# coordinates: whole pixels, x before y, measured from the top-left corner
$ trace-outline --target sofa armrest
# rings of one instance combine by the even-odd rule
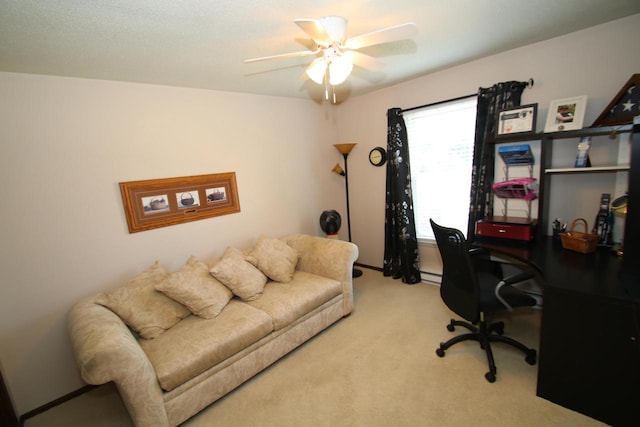
[[[103,384],[113,380],[117,387],[133,421],[136,426],[168,426],[168,420],[164,405],[163,393],[159,385],[153,366],[129,329],[117,315],[107,308],[93,302],[94,298],[88,298],[79,302],[72,307],[68,317],[68,328],[73,350],[82,378],[90,384]]]
[[[296,234],[283,237],[284,241],[300,253],[297,269],[342,282],[344,298],[344,316],[350,314],[353,309],[353,288],[352,284],[353,264],[357,260],[359,253],[358,247],[352,243],[339,240],[300,234]]]

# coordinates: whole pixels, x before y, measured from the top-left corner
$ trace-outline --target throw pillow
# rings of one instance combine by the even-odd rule
[[[287,283],[292,280],[299,257],[298,251],[279,239],[264,237],[263,235],[258,241],[253,249],[249,254],[246,259],[272,280],[280,282]]]
[[[111,292],[103,294],[98,298],[96,302],[108,308],[118,315],[126,324],[146,339],[156,338],[183,318],[190,314],[189,310],[181,304],[155,290],[155,286],[165,280],[168,274],[164,267],[156,262],[125,285]]]
[[[224,285],[217,280],[210,274],[208,265],[191,255],[186,264],[177,271],[172,273],[163,281],[154,288],[163,293],[174,300],[184,305],[194,314],[203,318],[209,319],[218,316],[222,310],[233,296],[232,292]]]
[[[262,294],[267,278],[262,272],[246,261],[242,252],[237,249],[229,247],[225,252],[221,260],[210,269],[212,275],[226,286],[236,295],[244,301],[250,301],[258,299]]]

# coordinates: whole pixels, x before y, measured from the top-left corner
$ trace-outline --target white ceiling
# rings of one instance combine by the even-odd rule
[[[243,59],[304,50],[307,46],[306,34],[292,22],[296,18],[316,18],[329,15],[339,15],[348,19],[348,37],[407,22],[417,23],[418,35],[413,39],[371,47],[361,51],[374,56],[388,64],[381,71],[373,72],[356,67],[351,77],[339,87],[339,99],[368,92],[475,59],[558,36],[640,12],[640,0],[275,0],[0,0],[0,71],[58,75],[189,87],[303,98],[322,99],[323,88],[301,77],[313,57],[293,58],[246,64]]]

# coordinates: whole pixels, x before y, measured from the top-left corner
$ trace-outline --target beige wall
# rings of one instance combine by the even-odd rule
[[[64,320],[72,303],[81,297],[118,286],[157,259],[171,269],[177,269],[191,254],[205,258],[221,255],[227,245],[249,245],[261,234],[278,236],[292,232],[322,234],[317,221],[321,212],[328,208],[342,209],[344,184],[329,169],[342,158],[332,145],[337,142],[332,108],[303,100],[125,83],[5,73],[0,73],[0,182],[2,295],[0,299],[0,362],[18,412],[22,414],[82,386],[71,353]],[[128,233],[118,183],[122,181],[236,171],[241,213],[133,234]]]
[[[405,108],[477,92],[477,88],[505,80],[535,78],[535,87],[525,92],[523,103],[540,102],[540,115],[544,118],[549,100],[582,94],[590,95],[585,124],[589,124],[633,73],[640,72],[640,54],[635,44],[639,38],[640,15],[556,39],[455,67],[384,90],[351,99],[340,106],[318,105],[311,101],[159,86],[5,73],[0,73],[0,185],[2,294],[0,300],[0,363],[18,412],[22,414],[81,387],[65,331],[65,316],[73,302],[84,296],[118,286],[156,259],[175,270],[192,254],[204,258],[219,255],[227,245],[244,246],[252,243],[259,234],[280,235],[294,231],[321,235],[317,220],[323,209],[338,209],[344,215],[344,181],[329,170],[342,159],[331,144],[355,140],[359,143],[349,158],[352,234],[361,251],[360,263],[382,266],[385,169],[370,167],[366,156],[374,146],[386,146],[386,109],[395,106]],[[120,181],[225,172],[236,171],[242,212],[236,214],[134,234],[128,234],[118,187]],[[339,234],[346,240],[346,222]]]
[[[535,79],[534,88],[524,90],[522,104],[539,103],[537,131],[543,130],[550,100],[588,94],[588,103],[584,125],[591,124],[633,74],[640,73],[640,50],[637,45],[640,35],[640,14],[554,39],[478,60],[400,84],[396,86],[348,100],[339,107],[339,137],[343,140],[354,140],[360,143],[350,158],[350,186],[353,241],[360,245],[360,263],[381,267],[384,253],[385,169],[371,166],[367,159],[369,150],[376,146],[386,147],[386,110],[392,107],[407,108],[476,93],[479,87],[488,87],[499,81]],[[564,211],[562,217],[585,216],[590,219],[594,218],[601,190],[597,189],[594,203],[587,203],[587,212]],[[426,269],[438,268],[437,254],[427,246],[421,250]],[[564,204],[561,199],[551,203],[557,206]]]

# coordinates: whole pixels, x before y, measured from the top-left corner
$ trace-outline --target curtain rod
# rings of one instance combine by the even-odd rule
[[[475,96],[477,96],[477,92],[473,94],[467,95],[451,99],[428,104],[426,104],[405,109],[401,109],[399,112],[400,114],[406,112],[432,106],[438,105],[444,103],[452,102],[461,100]],[[533,78],[530,78],[527,83],[527,88],[530,88],[534,86],[534,82]]]
[[[467,95],[455,98],[436,102],[422,105],[400,110],[400,113],[402,113],[427,107],[435,106],[440,104],[457,101],[465,99],[476,96],[478,95],[475,93],[473,94]]]

